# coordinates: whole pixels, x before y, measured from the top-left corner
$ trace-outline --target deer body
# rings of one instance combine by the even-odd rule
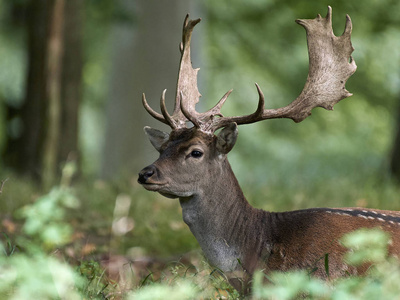
[[[329,7],[327,17],[310,20],[298,20],[299,25],[306,27],[310,60],[309,75],[303,91],[297,99],[285,107],[277,109],[264,109],[264,97],[258,85],[259,103],[256,111],[250,115],[238,117],[224,117],[220,111],[231,91],[225,94],[215,107],[204,113],[195,112],[195,105],[201,97],[197,89],[197,69],[192,68],[190,58],[190,41],[193,28],[201,20],[185,20],[181,48],[181,60],[174,111],[171,116],[165,108],[165,90],[161,98],[161,114],[151,110],[143,94],[143,105],[152,116],[173,128],[170,134],[145,126],[145,131],[154,147],[160,152],[158,159],[140,172],[138,181],[148,190],[157,192],[169,198],[179,198],[184,220],[196,238],[210,263],[228,273],[232,284],[239,290],[245,288],[255,269],[271,270],[312,269],[317,277],[327,278],[324,256],[329,255],[329,278],[365,272],[367,266],[349,267],[342,261],[346,250],[339,241],[344,234],[360,228],[380,227],[391,235],[391,242],[388,249],[391,255],[400,255],[400,213],[359,208],[318,208],[278,213],[268,212],[254,208],[248,203],[228,162],[227,155],[235,144],[238,133],[237,125],[250,123],[273,118],[290,118],[298,123],[311,114],[312,108],[318,106],[330,109],[342,99],[351,95],[345,88],[346,80],[356,71],[356,66],[350,55],[353,50],[350,39],[351,23],[348,15],[344,34],[338,38],[334,36],[331,27],[331,8]],[[185,127],[188,122],[194,123],[192,128]],[[222,127],[218,135],[213,134]]]
[[[338,242],[343,235],[356,229],[379,227],[390,233],[392,238],[389,250],[392,255],[400,255],[400,213],[360,208],[316,208],[287,212],[273,213],[254,208],[246,200],[226,157],[218,151],[220,139],[206,135],[194,128],[181,131],[160,144],[163,148],[159,159],[141,172],[139,181],[149,190],[157,191],[169,197],[178,197],[182,208],[183,219],[199,243],[208,261],[232,277],[232,284],[241,290],[242,286],[234,280],[238,275],[245,284],[250,278],[255,269],[264,269],[265,271],[301,269],[314,270],[314,275],[327,279],[324,256],[329,255],[329,277],[333,278],[350,274],[360,274],[366,271],[366,265],[356,268],[343,263],[343,256],[347,250]],[[194,150],[204,154],[200,157],[190,156]],[[237,128],[233,127],[222,130],[221,135]],[[153,174],[144,181],[145,173]],[[169,182],[162,185],[153,185],[158,182]],[[235,141],[227,139],[227,144]],[[231,137],[235,134],[230,132]]]

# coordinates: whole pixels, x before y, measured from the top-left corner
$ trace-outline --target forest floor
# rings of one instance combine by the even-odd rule
[[[57,186],[46,193],[31,181],[10,178],[4,185],[0,197],[0,238],[6,253],[30,253],[32,248],[39,247],[41,251],[66,263],[88,279],[91,286],[96,278],[96,292],[112,295],[105,299],[119,299],[116,295],[156,282],[173,282],[177,277],[184,278],[198,274],[209,279],[211,274],[219,280],[225,280],[205,262],[198,245],[187,226],[183,223],[179,202],[144,190],[133,179],[116,183],[108,183],[101,181],[79,182],[67,187]],[[335,187],[329,186],[304,186],[302,190],[289,189],[284,191],[278,186],[255,192],[247,191],[254,206],[268,210],[280,211],[307,207],[336,206],[366,206],[387,209],[400,210],[399,187],[393,183],[371,182],[362,186],[352,185],[347,180],[338,181]],[[55,239],[65,236],[58,244],[50,242],[45,234],[49,228],[53,228],[50,238]],[[223,290],[217,289],[218,293],[231,292],[225,281]],[[254,201],[254,199],[274,199],[274,202]],[[328,198],[332,198],[335,205],[329,205]],[[31,232],[35,226],[42,229]],[[68,234],[63,233],[66,227]],[[331,188],[337,191],[336,195]]]

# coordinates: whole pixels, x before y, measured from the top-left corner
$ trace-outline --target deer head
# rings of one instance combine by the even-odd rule
[[[209,180],[220,175],[216,170],[222,170],[221,165],[224,161],[224,156],[233,146],[235,142],[237,134],[236,126],[233,122],[232,125],[225,128],[218,134],[219,138],[205,133],[195,128],[180,130],[175,130],[169,135],[161,131],[146,127],[145,130],[152,144],[160,153],[160,158],[155,162],[141,171],[139,177],[139,181],[146,189],[159,192],[165,196],[173,198],[176,197],[189,197],[203,190],[208,190]],[[204,176],[207,176],[207,180],[204,180]]]
[[[300,122],[309,116],[313,107],[322,107],[328,110],[332,110],[334,105],[341,100],[352,95],[345,88],[346,81],[356,71],[356,65],[351,55],[354,50],[351,43],[352,24],[349,16],[346,16],[346,26],[342,36],[336,37],[332,30],[332,9],[328,6],[328,14],[324,19],[319,15],[313,20],[295,20],[306,29],[309,55],[309,70],[308,77],[302,92],[293,102],[284,107],[276,109],[264,109],[264,96],[258,84],[256,84],[259,100],[257,108],[253,114],[242,116],[226,117],[222,115],[221,108],[232,91],[228,91],[213,108],[203,113],[196,112],[195,106],[199,101],[200,95],[197,85],[197,74],[199,69],[193,69],[191,62],[190,51],[191,36],[195,25],[199,23],[201,19],[189,20],[188,14],[185,19],[183,28],[182,41],[180,45],[181,57],[173,115],[168,114],[165,103],[166,90],[163,91],[160,102],[161,114],[153,110],[148,104],[143,93],[142,101],[145,108],[154,118],[170,126],[172,130],[170,134],[146,127],[145,131],[154,147],[161,153],[160,158],[152,165],[142,170],[139,175],[139,181],[146,189],[156,191],[172,196],[183,197],[191,195],[199,181],[204,181],[205,177],[215,172],[204,168],[219,169],[212,166],[214,162],[220,165],[224,160],[226,154],[231,150],[235,143],[237,135],[237,125],[246,124],[274,118],[289,118],[296,122]],[[223,127],[218,136],[214,135],[215,131]],[[192,123],[194,127],[187,128],[188,123]]]

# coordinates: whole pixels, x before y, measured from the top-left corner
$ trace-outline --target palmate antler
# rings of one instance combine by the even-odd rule
[[[212,133],[234,121],[239,125],[252,123],[263,120],[277,118],[290,118],[296,122],[300,122],[309,116],[313,107],[322,107],[328,110],[332,110],[334,105],[343,99],[352,95],[345,88],[346,81],[355,72],[357,67],[351,55],[354,49],[351,43],[351,37],[352,25],[350,17],[346,15],[346,24],[344,32],[339,38],[334,35],[332,29],[332,10],[329,5],[327,15],[324,19],[319,15],[314,19],[301,19],[295,21],[306,29],[309,55],[309,73],[303,91],[293,102],[284,107],[276,109],[264,109],[264,96],[259,86],[256,84],[259,97],[258,109],[252,114],[243,116],[223,117],[221,113],[222,106],[230,94],[231,90],[224,95],[215,107],[204,113],[196,113],[195,106],[201,96],[197,87],[197,73],[199,69],[193,69],[190,58],[190,45],[191,35],[194,27],[201,19],[190,20],[186,17],[183,29],[183,36],[181,46],[181,61],[178,79],[177,90],[174,112],[172,116],[168,115],[165,105],[165,90],[161,99],[161,107],[162,115],[149,108],[143,93],[143,103],[146,109],[152,116],[175,129],[184,128],[188,120],[203,132]]]
[[[145,97],[145,94],[142,95],[142,101],[145,108],[149,113],[151,115],[158,120],[168,125],[173,129],[185,128],[187,120],[188,122],[192,118],[187,118],[183,113],[182,106],[186,108],[190,111],[193,109],[187,107],[189,103],[194,108],[196,103],[198,103],[201,95],[198,90],[197,85],[197,73],[199,69],[193,69],[191,62],[190,49],[191,36],[194,26],[199,23],[202,19],[189,20],[189,15],[187,15],[184,22],[182,40],[180,47],[181,56],[180,65],[178,76],[177,89],[174,110],[172,116],[168,114],[165,104],[165,96],[166,90],[163,91],[160,102],[162,114],[155,112],[148,104]],[[185,103],[181,103],[181,98],[185,99]],[[193,125],[197,125],[194,121]]]

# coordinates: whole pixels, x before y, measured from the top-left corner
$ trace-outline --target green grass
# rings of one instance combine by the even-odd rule
[[[16,299],[32,294],[44,299],[55,299],[68,294],[69,299],[121,299],[122,295],[128,299],[162,299],[164,294],[174,295],[175,299],[217,299],[220,295],[232,300],[239,295],[227,283],[223,274],[207,265],[201,255],[198,244],[182,220],[181,210],[177,200],[165,198],[155,193],[147,192],[132,180],[109,183],[99,181],[75,183],[72,187],[65,184],[65,180],[51,191],[43,191],[33,182],[8,174],[1,177],[9,179],[4,185],[0,198],[2,255],[0,259],[2,277],[4,281],[0,286],[0,298]],[[322,206],[363,206],[384,209],[400,210],[399,186],[387,178],[352,176],[333,177],[330,181],[311,181],[297,173],[291,174],[287,181],[282,177],[266,186],[244,184],[244,190],[250,203],[259,208],[274,211],[281,211]],[[331,287],[301,272],[267,275],[272,283],[266,284],[262,275],[256,275],[253,285],[255,299],[290,299],[299,293],[309,298],[344,299],[368,299],[379,293],[386,293],[388,299],[399,292],[394,283],[400,276],[396,262],[378,260],[380,264],[371,270],[371,276],[340,279]],[[365,250],[360,257],[380,258]]]

